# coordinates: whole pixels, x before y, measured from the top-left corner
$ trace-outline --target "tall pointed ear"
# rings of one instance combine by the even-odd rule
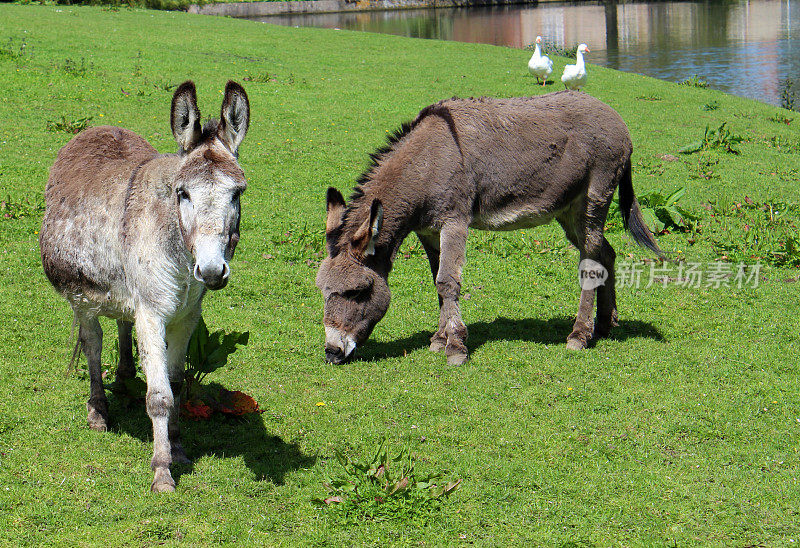
[[[345,201],[341,193],[333,187],[328,188],[326,197],[327,203],[326,235],[330,235],[334,231],[341,226],[343,221],[342,217],[346,207]]]
[[[370,216],[359,228],[353,236],[353,247],[361,252],[363,256],[375,255],[375,245],[382,226],[383,218],[383,208],[381,202],[377,199],[372,202],[370,210]]]
[[[246,92],[237,82],[229,81],[226,86],[225,93],[221,109],[219,136],[228,149],[237,156],[239,146],[244,138],[249,127],[250,113],[249,101]]]
[[[200,113],[197,103],[195,84],[191,81],[186,81],[177,88],[173,96],[171,110],[171,128],[174,136],[182,151],[187,152],[196,146],[201,136]]]

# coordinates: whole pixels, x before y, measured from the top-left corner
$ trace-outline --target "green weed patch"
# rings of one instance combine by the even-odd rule
[[[422,475],[415,471],[416,461],[407,446],[400,450],[394,457],[390,457],[388,443],[384,437],[380,443],[372,458],[361,463],[339,451],[335,451],[335,458],[341,470],[335,478],[328,478],[322,484],[328,492],[327,497],[311,499],[313,503],[328,510],[341,524],[357,525],[365,521],[377,521],[400,520],[409,523],[434,519],[441,500],[447,498],[460,487],[462,479],[446,481],[442,473],[430,473]]]
[[[689,87],[702,88],[708,88],[708,84],[706,80],[702,78],[695,74],[691,77],[678,82],[677,81],[678,85]]]
[[[26,39],[16,40],[9,38],[6,43],[0,46],[0,59],[16,61],[20,61],[31,56],[30,50]]]
[[[37,218],[41,216],[45,210],[45,206],[43,201],[32,200],[28,198],[17,199],[9,195],[4,199],[0,201],[0,219],[9,220],[13,220],[31,217]]]
[[[86,129],[93,118],[94,117],[84,117],[68,121],[65,116],[62,115],[60,120],[56,121],[50,120],[46,121],[46,127],[47,131],[56,132],[62,132],[72,134],[76,134]]]
[[[723,122],[717,129],[710,129],[707,125],[704,134],[701,140],[685,146],[678,151],[683,154],[691,154],[705,150],[711,150],[718,149],[731,154],[740,154],[737,145],[743,141],[743,137],[734,134],[726,128],[727,122]]]
[[[692,231],[699,217],[692,213],[677,202],[686,194],[686,187],[682,187],[667,195],[657,191],[641,195],[637,197],[644,221],[654,234],[662,234],[668,231],[688,232]],[[607,230],[623,230],[622,216],[619,206],[619,199],[616,195],[612,202],[607,220]]]
[[[68,75],[78,78],[85,77],[89,72],[93,70],[93,67],[91,63],[87,63],[86,59],[82,57],[79,62],[71,58],[67,58],[60,64],[59,69]]]
[[[724,259],[736,262],[753,262],[758,261],[777,266],[800,266],[800,206],[794,203],[771,202],[756,202],[746,196],[743,201],[732,203],[726,200],[705,205],[711,215],[705,218],[704,228],[707,237],[711,237],[715,249]]]

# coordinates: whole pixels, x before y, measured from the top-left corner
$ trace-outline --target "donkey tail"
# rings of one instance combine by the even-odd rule
[[[77,338],[74,339],[76,327],[80,328],[77,314],[74,314],[70,335],[70,344],[75,339],[75,345],[73,349],[72,356],[68,368],[68,373],[77,370],[77,365],[80,358],[80,354],[83,348],[83,342],[80,336],[80,330]]]
[[[665,258],[665,254],[659,247],[652,233],[644,221],[639,204],[634,194],[632,183],[631,164],[629,158],[624,168],[623,174],[619,186],[619,205],[622,216],[624,226],[630,233],[636,243],[650,250],[662,259]]]

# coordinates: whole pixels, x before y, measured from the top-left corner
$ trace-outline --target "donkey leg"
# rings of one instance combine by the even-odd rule
[[[582,279],[580,301],[573,329],[567,339],[567,348],[577,350],[586,348],[594,333],[594,324],[593,317],[595,294],[599,295],[598,300],[598,317],[603,323],[602,329],[610,329],[612,307],[615,300],[613,269],[614,251],[604,238],[604,224],[614,187],[603,183],[610,178],[604,173],[599,173],[592,176],[590,183],[590,190],[584,202],[576,202],[571,214],[558,220],[570,240],[579,250],[581,261],[588,259],[597,263],[605,270],[606,277],[599,286],[595,283],[599,278]],[[592,271],[597,272],[596,265],[582,265],[587,273]],[[597,192],[591,192],[591,187],[597,187]]]
[[[87,420],[90,428],[97,431],[106,431],[108,427],[108,403],[103,386],[101,366],[102,343],[103,333],[97,317],[80,317],[79,335],[83,350],[87,360],[90,379],[90,397],[87,403]]]
[[[440,251],[440,233],[426,234],[417,234],[428,258],[433,278],[435,285],[439,271]],[[441,324],[439,328],[431,338],[430,350],[434,352],[444,351],[447,343],[447,339]],[[442,310],[443,302],[442,296],[437,291],[437,295],[439,303],[440,315]]]
[[[466,346],[467,330],[460,313],[459,300],[462,270],[465,259],[467,231],[467,225],[453,225],[443,228],[440,237],[440,263],[436,278],[436,285],[441,304],[439,326],[437,334],[441,333],[446,341],[444,350],[447,357],[449,365],[459,365],[465,363],[468,358],[468,351]]]
[[[132,344],[132,332],[133,326],[132,322],[121,320],[117,320],[119,356],[119,360],[116,373],[116,380],[121,382],[127,379],[133,379],[136,375],[136,371],[133,357]]]
[[[171,456],[173,462],[188,464],[192,461],[187,457],[181,442],[179,419],[181,398],[184,384],[184,377],[187,345],[200,317],[200,308],[183,321],[174,323],[166,328],[168,373],[173,399],[173,405],[169,415],[168,428]]]
[[[573,330],[567,338],[567,349],[574,350],[581,350],[587,347],[593,331],[593,327],[592,314],[594,307],[595,289],[589,290],[581,290],[579,305],[576,320],[573,326]]]
[[[136,327],[140,360],[147,380],[146,406],[153,428],[153,445],[154,449],[151,465],[155,475],[150,489],[155,492],[174,491],[175,485],[169,470],[172,459],[168,432],[169,418],[173,405],[173,396],[168,377],[164,320],[155,313],[139,308],[136,315]]]
[[[580,350],[587,347],[593,332],[593,318],[595,294],[596,290],[592,288],[584,289],[582,285],[578,309],[572,331],[567,338],[567,349],[574,350]],[[567,237],[573,245],[577,247],[580,253],[580,261],[588,259],[598,260],[598,254],[587,251],[587,247],[593,250],[591,245],[588,245],[587,230],[584,219],[587,217],[581,212],[577,214],[572,214],[558,219]]]
[[[597,316],[595,322],[595,327],[593,338],[603,338],[608,336],[612,327],[618,325],[618,319],[616,302],[615,279],[615,262],[616,254],[614,250],[607,240],[604,237],[600,257],[600,262],[607,271],[608,275],[604,284],[597,288]]]

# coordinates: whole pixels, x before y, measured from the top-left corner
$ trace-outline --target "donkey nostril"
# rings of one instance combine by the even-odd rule
[[[326,361],[336,364],[340,363],[344,358],[344,352],[340,348],[334,347],[325,347],[325,353]]]
[[[223,262],[222,275],[222,279],[224,280],[228,278],[230,273],[230,268],[227,262]]]
[[[204,282],[201,271],[199,265],[195,265],[193,272],[194,277],[197,281]]]

